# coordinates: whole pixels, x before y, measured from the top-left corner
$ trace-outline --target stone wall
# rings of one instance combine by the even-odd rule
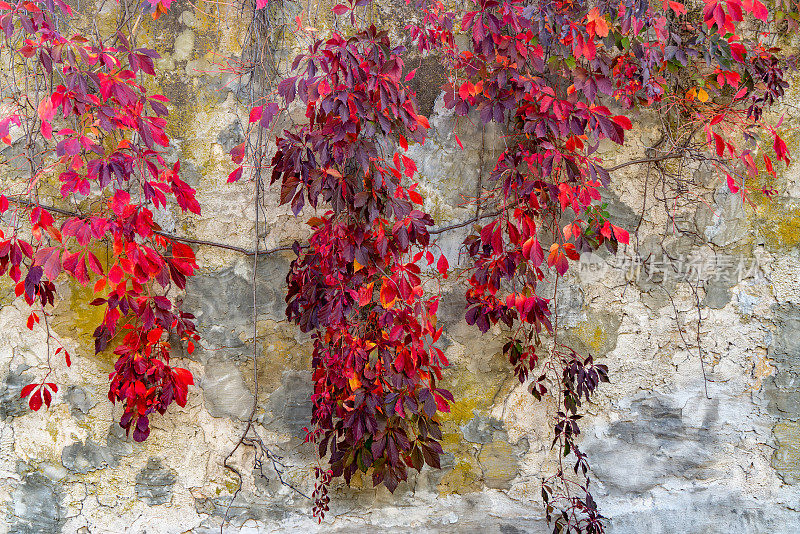
[[[225,516],[224,532],[478,532],[510,534],[547,532],[540,499],[540,479],[553,472],[555,457],[549,446],[552,403],[538,403],[514,378],[500,351],[504,336],[499,328],[484,336],[463,321],[463,288],[456,281],[447,286],[440,313],[446,328],[442,344],[451,363],[444,380],[458,400],[447,418],[443,470],[425,470],[392,493],[356,479],[352,488],[336,486],[330,514],[321,526],[310,518],[309,501],[282,483],[273,466],[282,465],[282,479],[308,494],[313,486],[314,449],[301,440],[310,415],[310,339],[284,320],[284,278],[292,255],[280,252],[254,260],[234,252],[202,246],[197,249],[201,270],[187,288],[186,305],[198,318],[203,340],[193,355],[179,355],[197,379],[186,407],[154,419],[151,437],[141,445],[127,438],[116,422],[120,413],[106,399],[112,355],[93,355],[91,333],[98,318],[80,286],[63,286],[53,328],[74,355],[72,368],[57,367],[55,380],[62,386],[50,411],[31,412],[18,393],[42,364],[45,339],[25,329],[26,307],[6,295],[0,318],[0,532],[193,533],[218,532]],[[636,166],[615,174],[606,198],[615,223],[640,232],[629,253],[649,260],[645,266],[607,255],[588,256],[556,295],[564,337],[608,366],[612,378],[589,406],[582,442],[594,468],[595,495],[613,533],[738,532],[800,532],[800,168],[796,164],[781,178],[780,195],[770,204],[746,207],[706,170],[697,169],[690,179],[709,188],[711,203],[672,201],[663,192],[674,186]],[[216,4],[198,3],[199,12],[182,0],[157,22],[147,21],[144,41],[165,56],[157,64],[159,89],[171,99],[170,134],[186,180],[197,189],[204,216],[184,218],[168,211],[158,214],[164,230],[252,249],[256,233],[264,250],[305,236],[302,222],[277,205],[276,191],[266,193],[264,226],[255,229],[252,184],[245,180],[231,186],[224,181],[232,166],[226,152],[242,140],[247,111],[239,103],[243,83],[220,70],[221,55],[238,55],[246,25],[237,9],[214,19]],[[437,88],[445,75],[432,61],[421,61],[416,81],[421,107],[435,129],[432,139],[410,151],[419,168],[427,208],[441,225],[471,217],[473,208],[462,208],[504,143],[500,131],[477,129],[445,110]],[[221,464],[239,437],[257,393],[257,431],[279,465],[242,446],[230,460],[244,475],[242,489],[231,503],[238,479]],[[606,153],[611,165],[637,158],[660,136],[656,117],[641,116],[629,149]],[[382,2],[373,16],[398,28],[410,14],[402,3]],[[454,268],[465,266],[457,251],[465,233],[453,230],[438,237]],[[302,6],[286,2],[286,17],[292,21]],[[294,36],[287,33],[279,42],[288,57]],[[699,264],[715,266],[714,274],[694,275]],[[464,144],[463,152],[455,143],[456,131]],[[676,228],[697,234],[692,240]],[[258,305],[253,309],[253,278]]]

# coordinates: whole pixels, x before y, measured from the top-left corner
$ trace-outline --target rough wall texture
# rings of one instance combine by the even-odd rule
[[[254,401],[253,356],[255,349],[258,383],[257,432],[286,467],[282,478],[307,492],[313,483],[314,451],[301,441],[310,413],[310,341],[283,318],[284,278],[291,256],[275,254],[254,261],[236,253],[200,246],[201,273],[191,282],[185,299],[199,320],[203,343],[186,364],[198,379],[187,406],[155,419],[152,434],[143,445],[130,441],[116,423],[118,414],[105,398],[112,355],[93,356],[90,335],[98,318],[93,309],[83,307],[85,289],[64,286],[54,326],[61,341],[75,354],[73,367],[57,369],[61,388],[49,412],[31,413],[18,394],[41,361],[45,341],[24,330],[26,309],[5,296],[0,318],[0,532],[133,532],[138,533],[217,532],[225,515],[227,532],[381,532],[390,528],[401,531],[516,533],[546,531],[539,494],[540,478],[552,472],[555,458],[549,447],[549,403],[537,403],[513,377],[499,350],[504,340],[499,328],[482,337],[463,320],[463,296],[456,282],[447,290],[440,313],[446,327],[444,346],[451,364],[445,380],[458,399],[446,423],[444,470],[425,470],[391,495],[383,489],[336,487],[331,515],[320,527],[310,517],[308,501],[280,483],[269,460],[256,469],[254,450],[244,446],[230,460],[244,475],[242,491],[230,502],[238,481],[221,463],[238,438]],[[608,256],[590,256],[556,297],[564,336],[609,366],[613,383],[601,388],[584,426],[583,445],[594,467],[595,495],[613,533],[736,532],[800,532],[800,167],[787,171],[774,204],[746,208],[700,168],[691,179],[715,190],[712,204],[674,202],[663,197],[663,183],[636,166],[615,175],[606,200],[617,225],[639,227],[638,252],[645,265]],[[177,1],[167,16],[149,26],[144,38],[162,54],[158,84],[172,101],[170,131],[187,181],[198,190],[205,216],[183,220],[168,212],[160,213],[165,230],[251,249],[257,232],[265,249],[303,236],[302,223],[278,206],[275,191],[266,194],[264,226],[254,229],[253,192],[248,182],[224,184],[231,165],[225,152],[242,140],[246,118],[237,100],[242,83],[220,71],[219,54],[237,55],[245,26],[236,11],[217,21]],[[444,74],[431,62],[422,62],[417,81],[421,107],[436,131],[431,140],[410,150],[419,167],[428,211],[442,224],[467,218],[473,213],[459,205],[475,191],[483,165],[489,167],[503,141],[499,131],[479,131],[443,108],[437,88]],[[629,150],[607,154],[612,163],[633,159],[661,135],[656,117],[642,117]],[[441,234],[439,242],[456,267],[463,233]],[[401,8],[386,2],[374,14],[379,19],[397,18]],[[705,243],[676,235],[675,225],[695,232]],[[714,272],[697,275],[701,266],[714,265]],[[300,7],[284,4],[292,19]],[[456,147],[454,131],[464,143],[464,151]],[[253,310],[253,278],[258,308]]]

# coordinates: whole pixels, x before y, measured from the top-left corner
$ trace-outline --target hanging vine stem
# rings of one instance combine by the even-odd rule
[[[228,504],[220,526],[220,534],[228,520],[230,509],[242,488],[243,480],[241,470],[227,462],[242,445],[254,448],[254,467],[262,477],[266,477],[263,470],[264,460],[268,460],[280,483],[302,497],[310,500],[309,496],[283,477],[288,466],[263,441],[254,427],[259,400],[258,353],[258,299],[257,282],[259,257],[283,250],[291,250],[291,247],[281,247],[261,252],[260,247],[260,235],[263,183],[262,176],[263,162],[266,156],[265,130],[258,127],[255,144],[249,148],[255,162],[252,166],[255,187],[253,203],[254,211],[254,248],[250,250],[226,246],[220,247],[239,252],[253,257],[251,283],[251,289],[253,309],[252,324],[253,346],[252,356],[253,374],[253,404],[239,439],[223,460],[223,466],[237,476],[237,486]],[[262,99],[256,97],[254,87],[257,82],[267,87],[267,80],[271,74],[278,76],[277,66],[270,62],[275,55],[269,43],[269,37],[263,41],[258,38],[270,34],[269,24],[271,20],[266,10],[259,10],[253,7],[251,23],[246,38],[249,42],[249,46],[243,46],[242,58],[249,52],[253,55],[248,86],[250,97],[247,107],[253,107],[256,101]],[[214,246],[218,244],[193,240],[199,244]],[[262,72],[264,76],[256,77],[256,72]]]
[[[260,441],[260,437],[255,440],[247,438],[248,434],[253,426],[258,403],[259,384],[258,375],[258,333],[257,328],[258,306],[256,281],[257,281],[258,252],[260,243],[259,230],[259,221],[261,186],[261,179],[260,166],[255,166],[255,184],[254,201],[255,217],[253,271],[251,279],[253,311],[253,350],[252,354],[254,393],[253,404],[244,429],[239,439],[223,460],[223,466],[234,473],[238,479],[237,486],[226,509],[220,528],[220,534],[227,520],[230,509],[236,497],[241,490],[243,481],[241,472],[235,467],[227,462],[242,444],[247,444],[255,447],[256,442],[260,443],[261,449],[265,451],[268,458],[272,459],[277,458]],[[277,470],[279,464],[273,460],[273,466],[282,482],[282,471]],[[259,129],[259,142],[257,146],[261,149],[261,141],[262,131]],[[258,154],[260,160],[261,153]]]

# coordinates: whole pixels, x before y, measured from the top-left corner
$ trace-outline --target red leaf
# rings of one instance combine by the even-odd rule
[[[108,277],[109,281],[114,285],[118,285],[124,276],[124,272],[119,265],[115,263],[113,267],[110,269]]]
[[[625,230],[619,227],[612,225],[613,231],[617,241],[625,244],[629,244],[629,233]]]
[[[523,243],[522,247],[522,251],[523,257],[527,258],[525,259],[530,259],[530,252],[535,238],[534,237],[530,237]]]
[[[258,106],[253,108],[252,108],[249,115],[249,123],[253,123],[257,121],[261,118],[262,114],[263,106]]]
[[[462,143],[459,138],[457,134],[455,134],[455,139],[459,147],[463,150],[464,150],[463,144]]]
[[[243,167],[240,166],[230,173],[227,180],[227,183],[232,183],[237,181],[241,178],[243,170]]]
[[[360,287],[358,291],[359,301],[359,306],[365,306],[371,302],[372,302],[373,289],[374,283],[370,283],[370,284]]]
[[[33,394],[29,400],[29,405],[32,411],[36,411],[41,408],[42,404],[41,391],[37,390]]]
[[[754,0],[752,6],[752,12],[755,17],[761,20],[766,22],[768,17],[769,13],[768,9],[758,0]]]
[[[160,339],[162,335],[163,331],[161,328],[157,328],[148,332],[147,339],[148,343],[153,344],[157,343]]]
[[[610,223],[606,220],[603,226],[600,231],[601,235],[606,238],[609,239],[611,238],[612,232]]]
[[[40,118],[42,122],[48,122],[52,119],[55,114],[55,110],[52,102],[52,98],[48,96],[42,99],[38,106],[37,110]]]
[[[406,82],[411,81],[414,77],[417,70],[416,68],[412,70],[406,75],[405,80]]]
[[[93,293],[100,293],[105,289],[107,282],[106,278],[105,278],[98,279],[93,288]]]
[[[437,406],[438,411],[445,413],[450,413],[450,408],[449,403],[443,397],[438,394],[434,394],[434,396]]]
[[[776,175],[771,159],[765,154],[764,153],[763,158],[767,172],[773,176],[774,177],[776,177]]]
[[[9,206],[9,202],[6,196],[4,195],[0,195],[0,214],[1,214],[8,210]]]
[[[686,9],[684,5],[684,4],[670,0],[669,2],[669,6],[677,15],[686,14]]]
[[[47,407],[49,408],[51,403],[52,398],[51,394],[49,390],[43,388],[42,390],[42,394],[44,398],[44,402]]]
[[[713,132],[716,148],[716,152],[719,157],[723,156],[725,147],[723,138],[717,133]]]
[[[726,175],[727,177],[727,184],[731,193],[736,193],[739,191],[739,187],[736,184],[733,177],[730,175]]]
[[[630,130],[632,128],[632,124],[628,117],[622,115],[618,115],[613,117],[614,122],[626,130]]]
[[[409,178],[413,176],[417,169],[415,162],[410,158],[402,154],[402,158],[405,170],[405,175]]]
[[[449,263],[445,255],[443,253],[439,258],[437,262],[437,270],[447,279],[447,272],[449,268]]]
[[[91,252],[87,252],[87,256],[86,257],[89,268],[98,275],[103,276],[104,272],[102,267],[99,261],[95,255]]]
[[[261,117],[260,124],[261,128],[269,128],[270,125],[275,117],[279,113],[280,109],[277,103],[268,103],[263,106],[263,113]]]
[[[195,261],[195,256],[194,251],[191,246],[173,240],[172,244],[172,249],[173,257],[190,263],[194,266],[196,266]]]
[[[535,237],[532,237],[527,240],[523,246],[523,253],[529,260],[533,262],[534,267],[541,265],[544,260],[544,252],[539,242]]]
[[[558,254],[558,250],[559,246],[557,243],[553,243],[550,248],[547,260],[548,266],[552,267],[555,263],[556,258]]]
[[[236,146],[230,151],[231,159],[235,164],[240,165],[244,159],[245,151],[245,143],[243,142]]]
[[[190,371],[186,369],[182,368],[173,368],[173,372],[177,381],[184,385],[194,385],[193,377]]]
[[[566,256],[560,252],[558,243],[553,243],[550,248],[550,251],[548,255],[548,265],[555,268],[559,275],[563,275],[568,269],[568,261]]]
[[[773,148],[775,152],[776,156],[778,160],[783,160],[786,164],[790,163],[789,153],[786,144],[779,135],[775,135],[774,139]]]
[[[573,243],[566,243],[563,247],[568,258],[576,261],[580,259],[580,256],[575,247]]]
[[[44,273],[50,281],[55,281],[61,271],[61,263],[60,259],[61,255],[61,249],[58,247],[46,247],[38,250],[34,256],[34,264],[42,266]]]
[[[464,82],[459,88],[458,93],[462,100],[468,100],[468,99],[474,88],[474,85],[470,82]]]
[[[332,10],[336,15],[341,15],[347,12],[350,9],[346,6],[341,4],[337,4],[339,5],[334,6]]]
[[[555,268],[559,275],[564,275],[569,267],[567,258],[564,254],[558,253],[555,262]]]
[[[37,384],[29,384],[22,388],[22,389],[20,393],[20,397],[23,398],[27,397],[37,386]]]
[[[409,147],[407,140],[403,135],[399,135],[399,142],[401,147],[406,151],[408,150],[408,145]]]

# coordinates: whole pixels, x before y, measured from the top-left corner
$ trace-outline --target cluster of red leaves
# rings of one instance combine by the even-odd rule
[[[112,402],[120,401],[125,405],[125,411],[119,424],[128,431],[133,426],[133,439],[141,442],[149,436],[149,415],[156,411],[163,415],[173,400],[183,407],[187,401],[188,386],[193,384],[193,376],[186,369],[169,367],[170,343],[161,340],[163,332],[161,328],[150,329],[144,338],[142,329],[131,327],[120,346],[114,350],[120,356],[111,375],[112,380],[108,396]]]
[[[714,164],[727,175],[732,192],[738,191],[745,178],[759,173],[752,156],[757,135],[769,134],[777,159],[789,163],[787,148],[775,129],[760,121],[763,110],[781,96],[786,85],[780,50],[763,45],[758,36],[745,37],[736,32],[746,13],[762,21],[770,14],[759,0],[733,1],[706,0],[702,24],[691,21],[682,2],[667,1],[662,8],[645,1],[600,3],[594,7],[566,1],[474,0],[475,7],[459,17],[447,11],[442,2],[420,3],[425,15],[421,24],[409,28],[420,53],[438,49],[451,71],[451,83],[445,87],[445,105],[463,117],[474,110],[484,124],[493,121],[509,126],[507,145],[490,176],[494,185],[483,200],[499,206],[501,213],[464,242],[474,262],[467,298],[466,320],[484,332],[499,321],[517,328],[504,349],[522,383],[541,361],[536,351],[542,330],[552,333],[549,300],[536,292],[542,280],[551,281],[544,263],[560,278],[581,254],[604,245],[613,252],[629,239],[627,231],[610,223],[599,192],[609,182],[609,173],[595,152],[603,138],[622,146],[635,109],[678,105],[706,135]],[[561,442],[565,456],[572,453],[578,458],[574,470],[586,473],[587,465],[573,438],[579,433],[577,407],[607,376],[605,368],[570,351],[555,350],[542,375],[531,384],[531,392],[539,399],[554,377],[563,409],[559,412],[554,443]],[[562,514],[553,514],[552,489],[547,488],[548,514],[558,531],[600,532],[604,528],[593,499],[586,489],[585,496],[562,499]],[[679,73],[704,62],[704,86],[680,90]],[[469,50],[457,50],[452,32],[455,19],[470,39]],[[765,167],[774,176],[772,160],[764,154]]]
[[[315,512],[321,519],[328,506],[325,486],[332,476],[343,476],[348,482],[355,471],[371,472],[374,485],[383,484],[392,491],[407,477],[407,468],[420,470],[425,463],[439,468],[442,434],[436,413],[449,410],[452,394],[438,386],[442,367],[448,364],[442,350],[435,345],[443,330],[435,323],[439,297],[425,295],[424,282],[435,273],[428,229],[434,220],[420,209],[423,200],[411,180],[417,171],[414,161],[401,151],[384,158],[385,146],[396,143],[403,152],[410,142],[422,142],[429,123],[417,112],[413,96],[404,85],[402,47],[392,47],[387,34],[372,27],[348,39],[335,33],[329,40],[316,40],[292,64],[296,75],[282,79],[277,88],[287,106],[298,98],[305,104],[307,122],[284,131],[276,142],[272,180],[281,184],[280,200],[298,214],[306,204],[316,208],[324,203],[331,210],[308,221],[314,232],[307,247],[294,246],[297,257],[288,275],[287,316],[314,337],[312,428],[307,439],[318,443],[320,455],[329,459],[330,469],[320,473]],[[263,126],[272,120],[275,108],[265,106],[252,111]],[[448,262],[440,255],[435,268],[446,275]],[[233,160],[241,162],[241,153],[234,149]]]
[[[162,152],[170,143],[165,131],[167,98],[151,94],[136,80],[139,75],[155,75],[153,59],[160,57],[152,50],[132,47],[123,33],[115,34],[112,45],[93,42],[79,34],[67,38],[60,34],[52,14],[71,18],[71,8],[59,0],[11,3],[0,2],[0,25],[3,31],[4,44],[24,58],[21,67],[59,81],[29,106],[20,104],[0,122],[0,137],[10,144],[8,127],[24,124],[41,135],[38,141],[47,147],[44,154],[55,161],[30,176],[28,191],[33,191],[37,182],[57,172],[62,197],[78,204],[88,201],[92,207],[88,213],[65,217],[59,225],[50,211],[32,201],[14,201],[13,215],[19,219],[28,210],[31,239],[25,240],[17,229],[10,237],[0,236],[0,275],[8,273],[30,305],[38,298],[41,310],[54,303],[55,282],[62,273],[85,286],[94,280],[94,293],[100,295],[90,304],[105,307],[103,322],[94,331],[96,353],[105,350],[123,328],[127,332],[114,351],[120,357],[111,375],[110,400],[122,402],[124,411],[120,424],[127,429],[134,427],[133,439],[144,440],[149,432],[149,415],[156,410],[162,414],[173,400],[183,407],[192,377],[188,371],[169,366],[169,344],[160,340],[165,332],[190,343],[198,337],[190,314],[180,311],[179,304],[164,296],[173,286],[182,290],[197,266],[192,248],[159,235],[152,210],[166,207],[170,196],[182,210],[200,214],[194,190],[179,178],[179,164],[168,165]],[[44,386],[31,385],[22,390],[34,410],[50,402],[50,394]],[[113,251],[105,265],[95,253],[108,245]],[[0,196],[0,215],[12,211],[7,196]],[[39,322],[39,315],[32,312],[28,327]],[[28,102],[36,95],[21,95]]]

